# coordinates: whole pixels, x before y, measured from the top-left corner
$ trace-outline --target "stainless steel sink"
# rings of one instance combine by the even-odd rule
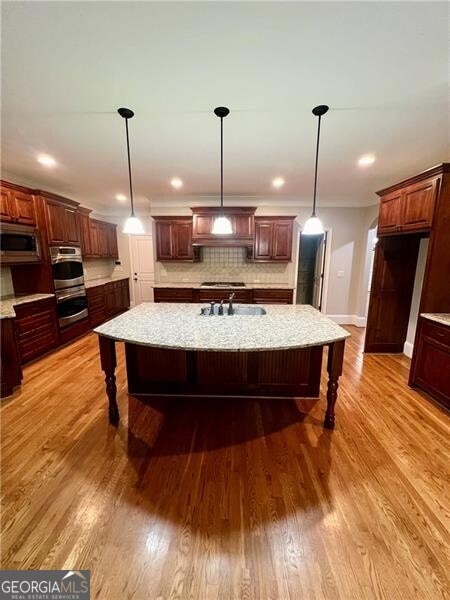
[[[258,306],[234,306],[234,314],[239,315],[265,315],[267,311],[263,308]]]
[[[267,311],[263,308],[258,306],[245,306],[233,305],[233,314],[235,315],[258,316],[265,315]],[[213,315],[211,315],[211,307],[209,306],[201,309],[201,315],[208,316],[217,316],[219,313],[219,304],[215,304],[213,307]],[[224,303],[223,308],[223,316],[228,316],[228,305]]]

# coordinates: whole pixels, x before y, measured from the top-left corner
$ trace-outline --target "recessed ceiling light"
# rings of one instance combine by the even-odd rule
[[[176,177],[173,177],[170,182],[173,188],[174,187],[175,189],[179,189],[183,187],[183,182],[180,178]]]
[[[117,193],[115,197],[117,201],[121,202],[125,202],[127,199],[126,195],[125,195],[121,193]]]
[[[53,167],[57,164],[54,158],[47,154],[39,154],[37,157],[37,161],[44,166],[49,167]]]
[[[282,187],[285,183],[285,182],[284,178],[280,177],[277,177],[272,180],[272,185],[273,187],[278,189]]]
[[[375,156],[372,154],[368,154],[361,156],[358,160],[358,165],[361,167],[366,167],[372,165],[375,161]]]

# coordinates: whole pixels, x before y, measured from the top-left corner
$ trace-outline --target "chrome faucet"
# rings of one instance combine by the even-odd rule
[[[234,314],[233,307],[233,302],[232,302],[235,296],[235,294],[234,292],[230,294],[229,297],[228,302],[229,300],[228,307],[228,315],[232,315]]]

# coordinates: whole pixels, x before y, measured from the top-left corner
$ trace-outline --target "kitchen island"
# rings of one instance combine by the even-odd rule
[[[327,404],[324,427],[334,428],[338,381],[342,373],[345,339],[351,334],[309,305],[270,305],[263,307],[264,315],[238,314],[218,316],[200,315],[202,304],[162,304],[144,303],[93,330],[99,335],[100,356],[109,402],[109,421],[116,426],[119,422],[115,378],[116,358],[115,341],[124,341],[129,394],[139,397],[148,395],[191,396],[249,396],[286,398],[301,397],[319,397],[323,347],[328,346],[327,369],[328,373]]]

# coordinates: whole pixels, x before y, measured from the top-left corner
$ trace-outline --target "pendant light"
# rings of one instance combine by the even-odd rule
[[[129,183],[130,193],[131,215],[127,219],[123,229],[123,233],[128,234],[143,234],[144,230],[143,225],[139,218],[136,217],[134,211],[134,205],[132,181],[130,151],[129,141],[128,120],[134,116],[134,112],[127,108],[119,108],[118,111],[119,115],[125,119],[127,149],[128,165]]]
[[[320,235],[325,233],[321,220],[316,215],[316,200],[317,182],[318,168],[319,146],[320,136],[321,120],[322,116],[328,112],[329,108],[327,105],[320,105],[313,108],[312,113],[318,117],[317,142],[316,146],[315,169],[314,189],[313,196],[313,208],[311,217],[306,222],[301,233],[304,235]]]
[[[230,112],[228,108],[224,107],[217,107],[214,111],[215,115],[220,118],[221,146],[221,212],[218,217],[214,220],[212,231],[212,234],[223,235],[227,235],[232,234],[232,228],[230,219],[225,216],[223,209],[223,118],[227,116]]]

